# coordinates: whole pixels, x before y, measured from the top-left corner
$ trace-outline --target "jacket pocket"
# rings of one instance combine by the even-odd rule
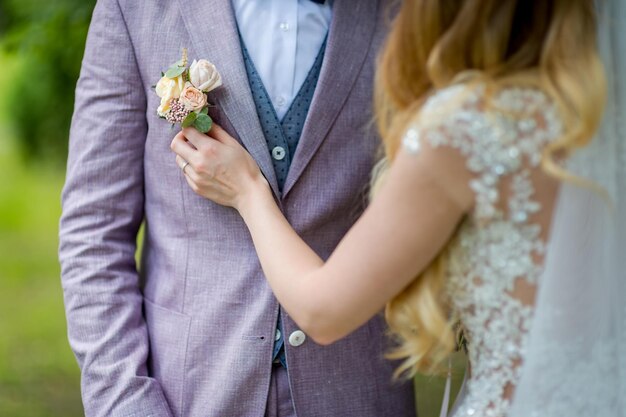
[[[150,352],[148,360],[148,368],[149,376],[156,379],[160,383],[169,404],[175,416],[181,416],[182,414],[187,348],[191,318],[186,315],[163,308],[144,298],[144,312],[147,325],[150,344]]]

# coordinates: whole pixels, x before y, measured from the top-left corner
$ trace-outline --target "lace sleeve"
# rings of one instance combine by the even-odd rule
[[[446,146],[453,148],[462,154],[466,161],[466,167],[474,175],[469,185],[476,197],[475,214],[477,218],[488,219],[500,214],[497,205],[509,194],[510,217],[518,222],[525,222],[531,214],[538,211],[539,204],[531,200],[532,186],[528,183],[531,171],[539,167],[543,150],[548,143],[560,135],[561,127],[555,108],[543,92],[533,89],[508,89],[494,95],[488,103],[484,86],[469,88],[462,85],[456,85],[436,94],[427,101],[417,121],[406,133],[403,139],[403,148],[412,153],[418,152],[424,142],[435,148]],[[513,181],[510,192],[503,192],[502,180],[509,176]]]
[[[466,398],[455,415],[505,415],[519,378],[533,313],[539,277],[542,270],[553,204],[558,191],[558,181],[546,175],[541,168],[542,153],[548,144],[560,136],[562,129],[556,109],[546,94],[537,89],[507,88],[490,93],[485,86],[470,87],[457,85],[437,93],[427,101],[415,123],[403,137],[403,147],[407,152],[435,154],[439,152],[459,154],[465,166],[467,185],[474,197],[474,203],[449,245],[447,268],[447,293],[466,330],[471,369]],[[431,164],[441,170],[450,170],[456,167]]]

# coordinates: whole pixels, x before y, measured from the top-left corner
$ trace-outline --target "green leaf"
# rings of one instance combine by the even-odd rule
[[[165,76],[169,78],[175,78],[181,75],[186,69],[187,68],[183,66],[173,65],[166,71]]]
[[[194,127],[199,131],[203,133],[207,133],[211,128],[213,122],[210,116],[203,114],[199,114],[196,119],[194,123]]]
[[[183,121],[181,125],[184,128],[192,126],[196,120],[197,116],[197,113],[193,112],[192,112],[187,115],[187,116]]]
[[[208,115],[208,107],[204,107],[200,112],[200,114]]]

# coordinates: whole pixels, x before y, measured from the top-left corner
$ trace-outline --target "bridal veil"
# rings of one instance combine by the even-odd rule
[[[521,380],[516,390],[510,417],[626,417],[626,0],[606,0],[598,3],[599,15],[599,44],[607,75],[608,99],[603,123],[593,142],[569,161],[568,170],[597,184],[607,192],[610,199],[592,188],[565,183],[561,188],[552,226],[545,271],[541,279],[532,329]]]

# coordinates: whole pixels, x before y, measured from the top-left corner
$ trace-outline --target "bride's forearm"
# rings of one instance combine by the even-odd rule
[[[320,314],[323,310],[320,306],[320,300],[316,300],[311,297],[312,283],[312,274],[320,269],[324,264],[323,260],[303,241],[293,229],[275,202],[272,195],[267,186],[257,186],[249,194],[245,202],[240,205],[239,211],[248,227],[251,235],[264,272],[277,298],[290,315],[302,329],[315,339],[316,327],[322,322]],[[318,296],[320,291],[314,291]]]
[[[300,277],[322,266],[323,262],[319,256],[298,236],[276,204],[270,192],[258,190],[256,196],[248,203],[247,208],[240,212],[250,231],[264,270],[270,280],[276,282],[279,286],[283,286],[283,281],[291,281],[296,277]]]

